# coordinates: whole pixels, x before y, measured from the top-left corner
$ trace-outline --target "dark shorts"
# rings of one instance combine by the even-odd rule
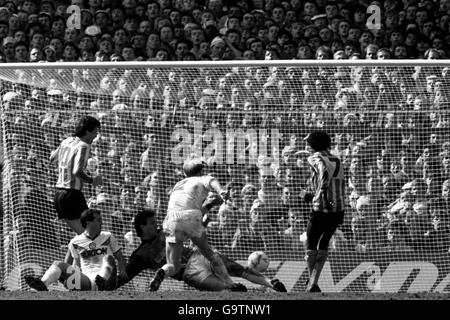
[[[344,215],[344,211],[331,213],[327,213],[315,211],[311,212],[309,221],[307,227],[307,239],[306,244],[307,250],[327,250],[330,240],[337,228],[343,221]]]
[[[82,212],[88,208],[85,197],[81,191],[73,189],[57,189],[54,198],[54,205],[59,219],[75,220],[80,218]]]
[[[243,274],[246,270],[246,268],[240,264],[232,260],[225,255],[220,253],[219,254],[219,255],[223,262],[230,276],[235,277],[242,277]]]

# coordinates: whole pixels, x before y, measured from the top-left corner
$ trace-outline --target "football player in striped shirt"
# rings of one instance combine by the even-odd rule
[[[305,138],[307,145],[306,147],[311,154],[307,160],[312,173],[308,192],[303,190],[301,195],[305,201],[312,203],[312,209],[308,223],[306,232],[307,236],[306,247],[306,259],[310,277],[308,283],[306,292],[321,292],[318,283],[322,269],[327,258],[328,252],[328,244],[336,229],[343,222],[344,214],[345,180],[343,167],[339,158],[329,152],[331,145],[331,137],[324,131],[314,131]]]
[[[101,176],[93,176],[86,173],[86,167],[90,154],[91,144],[96,137],[100,128],[100,123],[96,118],[89,116],[84,116],[78,122],[75,129],[74,136],[66,138],[55,151],[53,151],[50,157],[51,164],[57,160],[58,166],[58,177],[54,199],[54,204],[59,219],[63,219],[74,232],[81,234],[84,230],[80,223],[80,216],[82,212],[88,208],[85,197],[82,192],[83,184],[88,182],[94,186],[102,184],[102,180]]]
[[[81,214],[80,221],[84,229],[83,233],[75,236],[69,243],[69,250],[74,261],[75,267],[65,262],[60,261],[56,261],[51,265],[40,279],[29,275],[25,276],[25,282],[31,287],[39,291],[48,291],[48,285],[61,281],[68,290],[106,290],[116,287],[117,277],[117,268],[121,276],[125,273],[125,261],[117,241],[111,232],[102,231],[102,220],[100,211],[93,209],[87,209]]]

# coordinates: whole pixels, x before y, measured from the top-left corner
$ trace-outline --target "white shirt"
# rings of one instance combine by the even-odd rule
[[[96,276],[99,272],[103,261],[103,257],[107,255],[112,255],[121,249],[115,238],[110,232],[102,231],[95,239],[91,239],[84,233],[76,236],[69,242],[69,249],[73,258],[79,258],[80,260],[81,271],[88,276]]]
[[[201,210],[203,203],[206,199],[209,193],[212,189],[210,185],[211,182],[214,178],[211,176],[204,175],[206,176],[199,176],[189,177],[182,180],[177,183],[174,187],[170,195],[168,206],[168,211]]]

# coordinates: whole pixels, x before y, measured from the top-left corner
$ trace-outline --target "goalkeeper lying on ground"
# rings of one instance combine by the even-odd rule
[[[137,234],[141,239],[142,243],[131,255],[127,265],[125,275],[118,275],[117,288],[132,280],[137,274],[146,269],[156,270],[165,264],[165,237],[162,231],[157,229],[155,217],[155,212],[149,209],[145,209],[137,214],[134,219],[134,226]],[[189,285],[194,287],[199,290],[220,291],[226,289],[226,284],[218,277],[213,273],[210,263],[199,251],[194,249],[184,248],[181,262],[183,266],[178,274],[174,275],[173,278],[184,281]],[[286,292],[285,286],[277,279],[270,280],[261,274],[255,271],[241,265],[220,253],[219,254],[231,276],[244,278],[251,282],[265,286],[281,292]],[[246,291],[245,285],[240,284],[236,284],[230,289],[233,291]]]

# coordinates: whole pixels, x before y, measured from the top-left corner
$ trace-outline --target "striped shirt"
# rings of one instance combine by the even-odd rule
[[[107,255],[112,255],[116,253],[121,249],[115,238],[110,232],[102,231],[95,239],[91,239],[84,233],[76,236],[69,242],[69,249],[73,258],[76,259],[76,258],[80,259],[80,265],[82,273],[90,277],[95,277],[99,272],[103,262],[103,257]]]
[[[56,184],[57,188],[82,190],[83,182],[75,173],[86,168],[87,162],[90,155],[90,150],[91,146],[77,137],[69,137],[62,142],[57,150],[58,154],[58,180]]]
[[[311,187],[313,194],[312,206],[314,211],[329,212],[336,212],[343,211],[345,207],[345,185],[344,170],[339,158],[326,151],[316,152],[312,155],[308,157],[308,162],[312,170]]]

